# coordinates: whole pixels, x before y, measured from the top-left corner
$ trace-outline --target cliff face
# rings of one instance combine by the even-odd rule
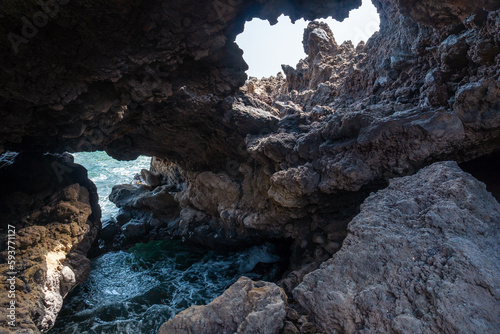
[[[389,310],[402,321],[374,323],[382,315],[369,311],[369,299],[355,305],[347,301],[337,315],[356,314],[360,317],[337,323],[317,307],[328,306],[314,285],[330,272],[339,250],[356,253],[343,240],[365,214],[359,207],[371,193],[385,187],[391,178],[412,174],[436,161],[453,160],[461,163],[500,150],[500,6],[497,1],[433,0],[418,1],[373,0],[381,18],[381,30],[363,45],[337,44],[328,26],[313,21],[304,33],[304,49],[308,56],[295,67],[284,66],[285,77],[245,81],[246,65],[234,40],[246,20],[256,16],[274,21],[283,13],[294,19],[311,19],[332,15],[341,20],[361,1],[147,1],[49,1],[41,3],[9,0],[1,3],[2,24],[0,28],[0,116],[0,151],[13,150],[35,155],[45,152],[105,150],[117,159],[132,159],[141,154],[154,156],[149,173],[143,173],[144,187],[116,186],[111,198],[123,208],[120,223],[127,224],[108,233],[112,240],[117,232],[129,237],[180,237],[215,247],[247,245],[267,239],[286,240],[293,245],[290,272],[280,284],[289,295],[297,299],[309,318],[320,327],[354,331],[360,326],[376,330],[418,328],[420,313],[412,315],[405,311]],[[44,217],[42,213],[63,203],[79,212],[66,222],[82,227],[70,231],[64,258],[82,238],[92,240],[88,195],[80,182],[70,182],[63,188],[48,188],[46,196],[54,196],[46,209],[27,207],[11,218],[17,222],[26,215]],[[28,243],[32,247],[58,248],[47,221],[20,222],[20,227],[42,226],[44,238]],[[48,329],[58,306],[48,311],[37,303],[29,328]],[[57,302],[67,289],[57,288],[57,277],[69,277],[70,287],[77,283],[63,266],[36,284],[52,281]],[[419,301],[410,295],[400,303],[434,312],[439,305]],[[287,309],[288,329],[293,332],[299,318]],[[347,297],[357,301],[366,293],[362,284]],[[438,186],[431,180],[436,169],[415,180]],[[471,215],[491,227],[492,222],[473,210]],[[402,282],[388,282],[383,291],[399,288]],[[408,228],[408,221],[398,216],[394,225]],[[416,237],[423,250],[433,240]],[[304,277],[333,255],[332,259],[314,274]],[[50,267],[43,256],[31,264]],[[440,288],[450,281],[437,272]],[[498,272],[489,262],[480,260],[477,264]],[[411,198],[421,196],[408,190],[399,196]],[[487,242],[487,252],[498,249],[498,244]],[[374,275],[373,282],[384,281],[392,278]],[[356,259],[360,273],[366,259]],[[485,280],[494,292],[498,282]],[[442,320],[433,313],[432,319],[439,327]],[[476,193],[476,185],[463,193]],[[445,167],[451,173],[460,173],[453,167]],[[465,268],[453,266],[454,274]],[[59,234],[67,227],[54,227]],[[402,260],[391,256],[398,266]],[[43,176],[51,172],[41,168]],[[447,193],[443,200],[456,195]]]
[[[168,157],[190,168],[216,168],[229,155],[238,155],[232,144],[243,140],[247,131],[224,123],[220,107],[221,99],[233,93],[245,82],[247,66],[242,59],[242,52],[233,41],[242,30],[246,19],[257,17],[274,21],[283,13],[295,19],[334,16],[340,19],[347,17],[349,10],[360,5],[361,0],[323,1],[230,1],[226,0],[204,1],[75,1],[51,0],[41,1],[3,1],[0,8],[3,17],[0,32],[0,74],[3,79],[0,85],[0,101],[2,121],[0,150],[32,150],[46,152],[104,150],[117,159],[132,159],[141,154]],[[184,136],[187,128],[191,136]]]

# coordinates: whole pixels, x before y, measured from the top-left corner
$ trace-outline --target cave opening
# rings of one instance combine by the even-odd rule
[[[71,293],[51,333],[111,332],[118,333],[153,333],[169,317],[194,303],[205,304],[225,290],[241,274],[275,283],[254,282],[249,291],[236,284],[214,317],[210,305],[195,314],[204,328],[191,327],[182,315],[169,326],[200,334],[219,325],[229,332],[317,333],[335,330],[444,332],[458,328],[468,332],[494,331],[497,297],[489,292],[499,290],[498,271],[500,206],[483,187],[453,163],[478,158],[461,164],[498,196],[498,154],[483,156],[499,148],[498,65],[500,6],[488,0],[475,2],[423,0],[420,4],[406,0],[371,0],[380,12],[380,32],[368,38],[378,25],[378,16],[359,17],[360,26],[336,27],[334,23],[298,21],[292,30],[285,17],[314,19],[329,16],[345,18],[362,0],[300,0],[134,1],[101,1],[69,2],[54,6],[28,1],[4,1],[0,6],[2,73],[4,82],[0,89],[1,149],[21,152],[0,157],[0,228],[0,250],[18,265],[0,261],[3,273],[16,270],[11,284],[16,290],[19,332],[47,332],[53,327],[65,297]],[[141,154],[161,157],[165,173],[160,173],[146,157],[142,166],[109,168],[113,177],[126,169],[126,179],[100,185],[102,174],[75,164],[72,155],[43,152],[90,151],[101,148],[117,159],[134,159]],[[277,260],[273,245],[256,243],[284,239],[282,249],[291,250],[281,281],[268,276]],[[247,84],[242,52],[234,40],[253,16],[278,22],[276,37],[267,28],[252,30],[251,21],[238,39],[250,68]],[[93,153],[81,153],[80,164],[96,163]],[[102,230],[98,189],[104,209],[105,226]],[[287,78],[256,79],[274,75],[282,69]],[[242,39],[246,33],[254,44],[247,48]],[[220,246],[220,252],[193,245]],[[276,63],[274,68],[260,70],[257,66]],[[256,299],[237,298],[245,291]],[[17,257],[3,251],[14,246]],[[251,52],[258,54],[256,65],[250,60]],[[18,36],[18,46],[6,34]],[[102,251],[89,254],[92,245]],[[239,246],[237,252],[221,248]]]
[[[146,156],[139,156],[136,160],[128,161],[123,161],[115,160],[106,153],[102,151],[88,152],[71,153],[74,157],[74,162],[83,166],[87,169],[89,178],[96,184],[99,197],[99,205],[101,206],[102,214],[103,227],[105,227],[107,222],[111,219],[115,219],[119,212],[119,208],[109,200],[109,196],[114,185],[129,183],[137,179],[136,175],[143,169],[149,169],[150,162],[151,158]]]
[[[50,333],[60,333],[82,331],[92,328],[104,331],[113,330],[125,333],[145,333],[157,328],[163,323],[185,308],[198,304],[207,304],[243,275],[256,280],[278,281],[289,267],[293,254],[290,240],[279,241],[275,244],[267,243],[234,250],[210,250],[191,243],[184,243],[163,232],[180,221],[180,212],[173,208],[164,218],[159,218],[152,207],[157,200],[167,203],[173,200],[167,195],[161,195],[160,187],[167,186],[168,180],[156,180],[153,185],[147,179],[152,170],[150,158],[143,157],[131,162],[116,161],[103,152],[84,152],[75,154],[75,161],[88,169],[90,179],[96,183],[103,212],[103,228],[98,239],[100,250],[93,253],[92,268],[88,279],[67,297],[56,324]],[[244,59],[249,65],[248,75],[255,77],[268,77],[281,71],[281,64],[294,65],[306,56],[302,44],[303,33],[309,22],[300,20],[292,24],[288,17],[281,16],[275,26],[271,27],[268,22],[256,19],[246,23],[245,30],[236,41],[244,51]],[[356,45],[362,41],[366,42],[379,28],[380,19],[374,6],[369,0],[365,0],[360,8],[351,11],[349,18],[340,23],[332,18],[320,20],[330,26],[339,45],[348,40]],[[309,248],[313,247],[313,259],[320,247],[316,247],[313,242]],[[113,186],[121,184],[120,191],[112,191]],[[129,194],[134,199],[121,198],[121,194]],[[303,249],[299,246],[299,257],[304,258]],[[318,235],[311,235],[311,239],[318,239]]]
[[[289,17],[283,15],[278,18],[278,23],[272,26],[268,21],[256,18],[246,23],[244,31],[236,37],[236,42],[244,52],[243,57],[249,67],[247,72],[248,76],[260,78],[274,76],[281,71],[281,65],[295,66],[300,60],[306,57],[302,44],[303,33],[309,22],[302,19],[292,23]],[[362,41],[366,42],[380,27],[380,18],[375,7],[370,0],[363,0],[361,7],[351,10],[348,18],[340,22],[330,17],[317,20],[328,24],[333,32],[335,40],[339,45],[350,40],[355,46]]]

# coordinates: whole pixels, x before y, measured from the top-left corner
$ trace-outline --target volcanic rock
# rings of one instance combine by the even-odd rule
[[[126,224],[121,228],[122,232],[125,236],[126,237],[130,239],[137,239],[144,236],[146,233],[146,226],[144,222],[132,220]]]
[[[111,197],[122,207],[121,225],[138,220],[158,238],[169,237],[183,238],[215,248],[242,246],[269,240],[286,240],[291,244],[290,273],[297,274],[284,285],[290,290],[300,283],[304,274],[333,254],[333,260],[346,249],[347,224],[360,212],[360,205],[370,194],[386,186],[389,179],[413,174],[434,162],[451,160],[462,163],[500,151],[500,5],[497,1],[373,0],[380,16],[380,30],[363,44],[336,43],[333,32],[324,23],[311,22],[305,32],[303,44],[307,57],[294,66],[283,66],[284,76],[245,82],[247,67],[234,40],[246,21],[257,16],[275,23],[281,14],[311,20],[332,15],[342,20],[361,0],[280,1],[276,0],[226,1],[51,1],[42,2],[6,0],[0,4],[0,76],[0,152],[11,150],[36,155],[44,167],[44,153],[104,150],[118,159],[134,159],[140,154],[154,156],[150,171],[142,173],[144,184],[116,186]],[[17,221],[34,214],[44,221],[27,221],[19,228],[34,228],[50,249],[62,234],[71,236],[89,245],[93,236],[84,225],[96,225],[95,192],[81,180],[66,179],[64,162],[56,174],[66,180],[63,187],[49,168],[36,169],[32,161],[19,188],[1,192],[7,209],[3,219]],[[449,321],[441,314],[425,312],[447,309],[463,327],[486,331],[495,326],[490,305],[486,305],[482,325],[464,321],[483,314],[475,306],[456,302],[473,294],[451,290],[451,297],[420,291],[434,285],[418,285],[419,296],[427,293],[431,301],[418,299],[411,290],[403,299],[396,290],[393,299],[403,301],[402,311],[386,306],[394,320],[382,317],[365,302],[349,311],[336,310],[339,320],[346,312],[359,317],[338,323],[314,309],[324,295],[307,294],[317,282],[312,273],[294,294],[321,326],[349,331],[379,326],[404,332],[408,327],[439,332]],[[38,279],[30,299],[43,300],[40,290],[47,281],[53,294],[48,304],[23,304],[37,311],[23,318],[32,330],[50,328],[62,295],[73,286],[72,269],[77,284],[81,276],[72,264],[57,269],[47,278],[47,271],[28,275],[24,282]],[[472,245],[482,240],[471,224],[471,254],[495,275],[499,269],[488,264]],[[66,226],[76,219],[81,228],[42,238],[55,221]],[[415,236],[423,245],[440,240],[459,253],[462,249],[437,231],[433,240]],[[420,218],[420,207],[402,196],[403,213]],[[390,275],[379,279],[381,288],[403,285]],[[496,286],[479,268],[481,285]],[[43,256],[29,261],[30,267],[47,263]],[[379,239],[378,229],[386,228],[381,221],[371,230]],[[367,258],[354,257],[359,267],[363,268]],[[309,320],[296,328],[312,331]],[[483,205],[479,202],[466,209],[473,213]],[[356,281],[355,289],[371,282],[366,275],[367,282]],[[489,226],[484,216],[472,216]],[[400,222],[402,231],[415,232]],[[388,301],[371,298],[385,307]],[[467,270],[455,277],[468,278]],[[91,202],[92,213],[83,208]],[[62,195],[65,190],[79,196]]]
[[[267,0],[236,1],[230,0],[201,1],[197,0],[181,1],[143,0],[109,1],[92,0],[83,2],[49,0],[40,2],[7,0],[0,4],[2,23],[0,35],[0,116],[3,121],[0,130],[0,150],[51,152],[106,150],[111,156],[121,159],[135,159],[139,154],[169,157],[182,164],[197,169],[219,166],[230,155],[238,155],[233,143],[245,140],[246,132],[233,124],[224,124],[221,100],[235,92],[245,83],[247,66],[242,57],[242,52],[234,42],[236,35],[243,31],[245,21],[257,17],[276,23],[279,16],[285,14],[293,20],[333,16],[339,19],[347,18],[350,10],[360,5],[361,0],[316,1],[312,2]]]
[[[471,58],[480,45],[499,46],[498,25],[500,12],[497,7],[488,11],[471,11],[462,25],[447,24],[445,29],[412,19],[420,17],[420,4],[409,17],[403,7],[388,0],[375,3],[381,15],[381,29],[365,44],[356,48],[350,43],[337,44],[329,27],[321,22],[311,22],[305,32],[303,44],[307,57],[294,68],[284,66],[285,78],[279,76],[261,80],[251,78],[237,96],[224,99],[219,110],[224,112],[224,121],[247,132],[245,140],[232,145],[238,152],[235,156],[228,151],[221,167],[197,171],[166,157],[153,158],[151,169],[154,174],[160,174],[170,193],[179,204],[181,211],[181,222],[170,233],[212,246],[251,243],[257,239],[292,238],[297,247],[305,243],[310,256],[319,259],[322,252],[332,254],[342,240],[347,222],[357,213],[358,206],[371,192],[381,188],[390,178],[411,174],[434,161],[451,160],[463,162],[500,150],[500,138],[498,57]],[[315,234],[336,235],[333,239],[327,238],[318,250],[310,248]]]

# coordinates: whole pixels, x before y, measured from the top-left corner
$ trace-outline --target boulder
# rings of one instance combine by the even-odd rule
[[[147,231],[145,222],[136,220],[132,220],[120,228],[124,236],[129,239],[137,239],[142,237],[145,236]]]
[[[115,237],[121,233],[121,229],[119,225],[116,223],[110,223],[104,227],[100,232],[98,236],[101,239],[106,241],[110,241],[114,239]]]
[[[391,180],[389,187],[370,196],[361,207],[361,211],[348,226],[349,233],[341,249],[318,269],[305,276],[302,283],[293,290],[293,295],[300,305],[304,307],[326,333],[497,333],[500,323],[500,205],[486,189],[485,185],[460,169],[455,162],[442,162],[426,167],[414,175]]]
[[[160,327],[158,334],[168,334],[172,333],[183,334],[231,334],[235,333],[278,334],[283,327],[286,314],[287,297],[281,288],[272,283],[266,282],[255,282],[243,276],[219,297],[206,306],[193,306],[177,315]]]

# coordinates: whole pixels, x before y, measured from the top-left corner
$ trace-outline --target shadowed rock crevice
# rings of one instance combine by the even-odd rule
[[[460,165],[463,170],[471,174],[480,181],[485,183],[488,191],[500,202],[500,175],[498,172],[500,169],[500,152],[498,151],[492,153],[473,160],[467,162]]]

